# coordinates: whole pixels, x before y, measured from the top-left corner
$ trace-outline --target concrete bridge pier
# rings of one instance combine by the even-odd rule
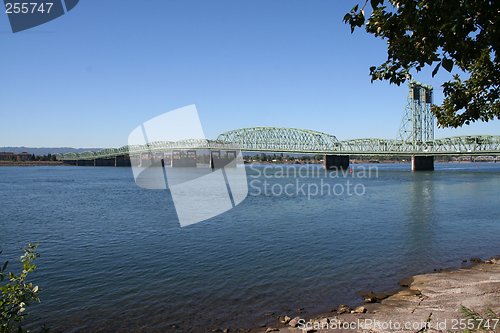
[[[412,156],[412,171],[433,171],[434,169],[434,156]]]
[[[236,164],[237,152],[235,151],[225,151],[225,155],[224,156],[223,151],[218,150],[216,151],[210,151],[210,168],[214,169],[218,169],[226,167],[236,167],[237,162]]]
[[[95,160],[77,160],[76,162],[76,166],[95,166]]]
[[[324,166],[326,170],[335,169],[347,169],[349,166],[349,155],[326,155],[325,153],[324,157],[323,162],[324,160]]]
[[[121,156],[116,156],[114,160],[114,166],[117,167],[130,167],[131,165],[130,157],[127,155],[123,155]]]
[[[65,165],[78,166],[78,160],[63,160],[63,164]]]
[[[197,165],[197,155],[195,150],[182,151],[180,150],[173,150],[172,152],[171,163],[171,167],[196,167]]]
[[[94,159],[94,166],[115,166],[115,158],[96,158],[98,159]]]

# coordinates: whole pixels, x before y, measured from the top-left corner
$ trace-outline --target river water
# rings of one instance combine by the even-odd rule
[[[220,327],[253,327],[276,322],[269,314],[296,314],[299,308],[308,315],[327,311],[341,303],[356,305],[362,301],[356,293],[361,290],[392,291],[401,278],[439,268],[460,266],[463,259],[500,255],[500,164],[484,163],[438,164],[434,172],[411,173],[409,164],[353,165],[352,173],[331,176],[318,173],[318,166],[246,166],[250,186],[247,198],[233,209],[200,223],[181,229],[169,190],[147,190],[136,186],[130,168],[92,167],[0,167],[0,261],[16,259],[20,253],[19,248],[29,242],[38,242],[41,255],[33,279],[41,288],[41,304],[29,307],[31,327],[44,325],[66,332],[201,332]],[[286,192],[279,192],[291,183]]]

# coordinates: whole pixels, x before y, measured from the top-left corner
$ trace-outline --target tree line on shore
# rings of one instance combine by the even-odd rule
[[[17,154],[12,154],[12,156],[5,157],[1,160],[5,161],[9,161],[13,162],[20,161],[57,161],[56,155],[54,155],[49,153],[45,155],[39,155],[31,154],[31,156],[24,157],[24,155],[21,159],[19,156],[21,155]]]
[[[322,155],[291,155],[280,153],[262,153],[254,155],[244,155],[243,160],[248,163],[256,162],[257,163],[299,163],[322,163],[324,156]],[[382,161],[387,162],[402,162],[402,163],[410,161],[410,158],[406,156],[367,156],[359,155],[351,158],[352,163],[353,162],[377,163]],[[438,162],[450,162],[463,160],[463,158],[459,158],[452,156],[436,156],[435,159]]]

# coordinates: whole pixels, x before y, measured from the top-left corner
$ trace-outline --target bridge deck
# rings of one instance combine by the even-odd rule
[[[406,156],[433,155],[431,156],[448,155],[456,156],[461,155],[473,156],[486,155],[500,155],[500,136],[489,135],[467,136],[460,136],[438,139],[428,142],[422,142],[414,144],[399,140],[369,138],[339,141],[335,136],[319,132],[296,129],[258,127],[254,128],[231,131],[220,135],[216,140],[194,139],[172,142],[166,141],[150,143],[146,145],[126,146],[119,148],[104,149],[96,152],[72,153],[57,155],[58,160],[87,160],[105,158],[113,158],[117,156],[129,155],[134,156],[146,153],[165,153],[175,150],[238,150],[252,152],[273,152],[313,154],[362,155]]]

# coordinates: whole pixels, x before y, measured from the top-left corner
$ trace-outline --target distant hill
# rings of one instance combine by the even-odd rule
[[[73,152],[76,153],[87,151],[98,151],[103,148],[82,148],[60,147],[49,148],[41,147],[43,148],[21,147],[4,147],[0,146],[0,152],[12,152],[16,153],[27,152],[31,154],[38,155],[56,154],[67,153]]]

